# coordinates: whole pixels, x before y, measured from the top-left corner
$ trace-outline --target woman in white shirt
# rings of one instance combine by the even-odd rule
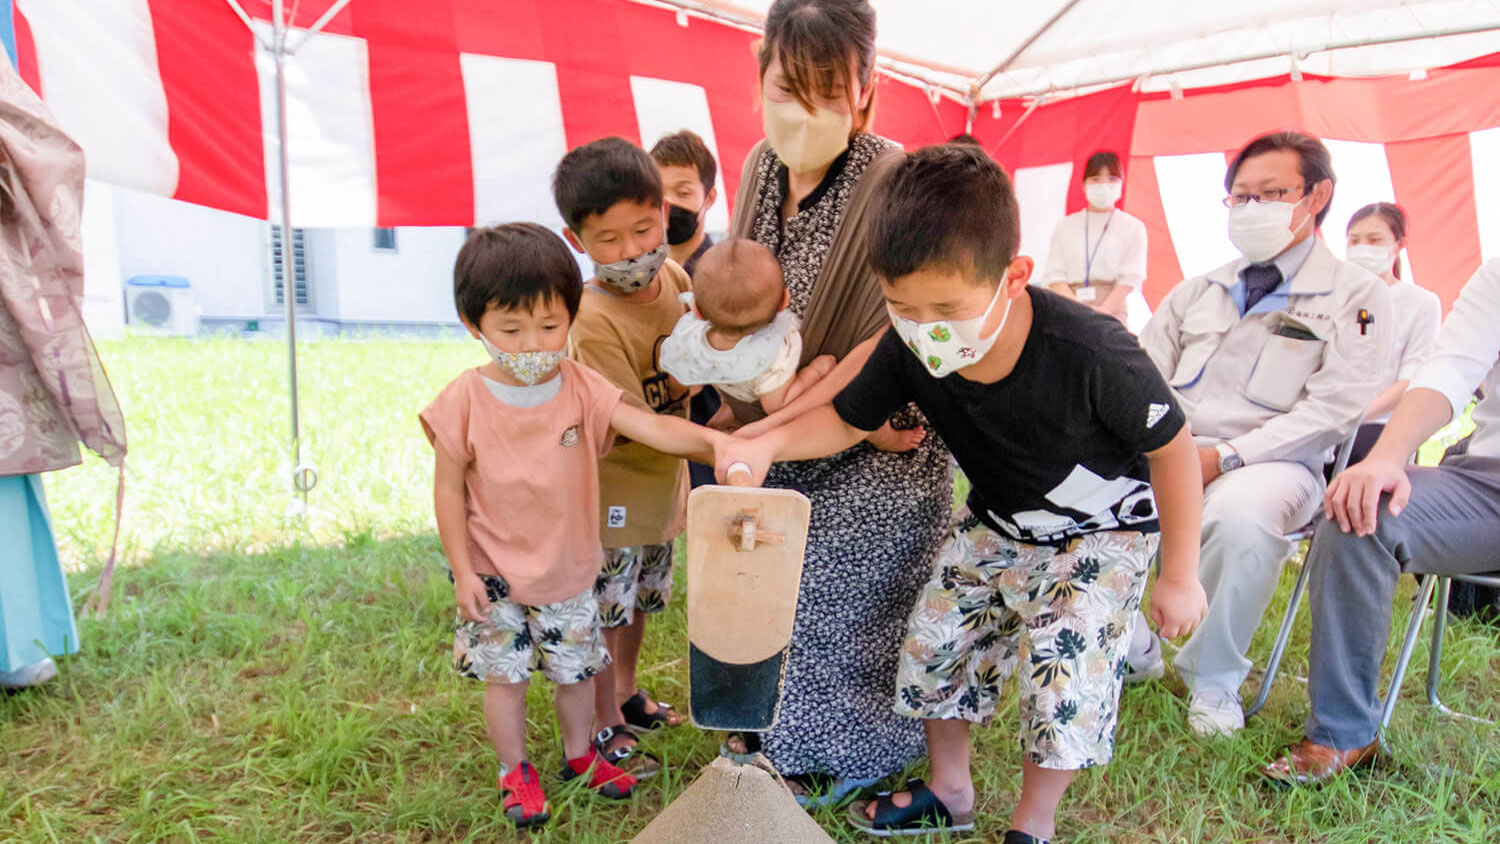
[[[1083,170],[1082,183],[1088,207],[1062,219],[1053,233],[1043,281],[1053,292],[1085,303],[1124,322],[1127,315],[1127,297],[1144,282],[1147,263],[1147,234],[1144,222],[1115,207],[1124,188],[1120,158],[1114,152],[1098,151],[1089,157]]]
[[[1364,457],[1375,442],[1413,375],[1429,354],[1441,324],[1441,303],[1437,295],[1401,277],[1400,251],[1405,248],[1408,228],[1407,216],[1401,207],[1393,203],[1378,202],[1362,207],[1351,217],[1347,227],[1346,260],[1379,276],[1388,286],[1391,299],[1391,314],[1395,320],[1391,357],[1387,364],[1385,381],[1389,386],[1374,399],[1367,410],[1351,456],[1351,464]]]

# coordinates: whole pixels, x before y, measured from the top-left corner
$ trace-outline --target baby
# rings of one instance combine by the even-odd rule
[[[757,402],[768,415],[790,404],[833,370],[837,362],[832,355],[819,355],[798,371],[803,349],[799,317],[788,308],[790,299],[777,258],[768,248],[753,239],[735,238],[717,244],[703,255],[694,271],[693,292],[682,296],[689,308],[661,347],[661,368],[686,387],[711,385],[728,397],[747,403]],[[889,451],[908,451],[920,440],[921,431],[897,431],[887,423],[867,438],[874,447]],[[727,401],[709,425],[725,429],[736,425],[732,408]]]

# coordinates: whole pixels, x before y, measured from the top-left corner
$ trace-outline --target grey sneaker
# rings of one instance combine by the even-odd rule
[[[43,684],[57,678],[57,668],[51,657],[29,664],[8,672],[0,672],[0,689],[22,689]]]
[[[1127,685],[1138,684],[1162,678],[1165,672],[1165,662],[1159,637],[1151,632],[1149,643],[1145,651],[1139,654],[1131,653],[1127,654],[1126,661],[1128,669],[1123,681]]]

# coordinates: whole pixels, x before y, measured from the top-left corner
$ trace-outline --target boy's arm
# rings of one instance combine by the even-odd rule
[[[1184,424],[1175,437],[1165,446],[1147,454],[1161,532],[1161,568],[1150,599],[1151,615],[1161,636],[1169,639],[1190,633],[1200,622],[1207,610],[1207,598],[1198,577],[1202,513],[1202,482],[1197,450],[1188,428]]]
[[[719,444],[730,437],[726,434],[698,425],[676,416],[655,414],[621,402],[611,415],[610,424],[617,434],[663,453],[687,458],[712,466]]]
[[[763,419],[739,429],[736,435],[745,438],[752,438],[785,424],[818,407],[830,404],[833,400],[861,371],[887,329],[882,329],[853,348],[831,371],[811,388],[777,411]]]
[[[465,482],[465,467],[451,457],[440,445],[435,447],[436,457],[434,475],[434,506],[439,535],[453,575],[459,610],[466,619],[476,622],[484,622],[488,601],[484,585],[475,574],[468,555],[467,514]]]
[[[844,422],[832,405],[826,405],[799,416],[792,421],[753,439],[729,437],[722,444],[715,464],[717,475],[721,482],[727,482],[729,469],[737,463],[745,464],[750,469],[752,485],[761,485],[772,463],[780,461],[813,459],[839,453],[855,445],[869,433]]]

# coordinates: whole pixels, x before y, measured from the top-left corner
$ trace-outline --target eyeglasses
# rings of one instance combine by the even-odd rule
[[[1305,192],[1310,185],[1304,185],[1287,188],[1266,188],[1254,193],[1233,193],[1226,196],[1222,200],[1224,205],[1230,208],[1242,206],[1249,202],[1265,203],[1282,201],[1287,195],[1300,189]]]

